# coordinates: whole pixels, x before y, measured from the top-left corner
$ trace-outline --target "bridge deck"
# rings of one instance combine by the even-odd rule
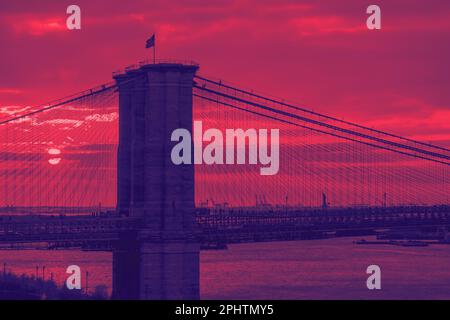
[[[428,207],[371,208],[339,208],[296,210],[284,208],[226,208],[213,210],[204,208],[197,209],[198,239],[204,245],[262,241],[293,240],[319,238],[334,236],[373,234],[376,229],[422,226],[432,226],[445,228],[450,225],[450,208],[446,206],[440,206]],[[104,214],[88,216],[0,216],[0,244],[5,245],[46,242],[51,247],[81,247],[95,249],[110,248],[113,243],[119,240],[119,234],[134,232],[140,228],[142,222],[138,219],[118,216],[114,214]]]

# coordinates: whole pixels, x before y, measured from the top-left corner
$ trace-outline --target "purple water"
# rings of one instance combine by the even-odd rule
[[[435,245],[427,247],[402,247],[386,245],[353,245],[354,238],[335,239],[231,245],[228,250],[201,251],[201,299],[208,299],[441,299],[450,299],[450,245]],[[19,274],[24,273],[32,275],[36,273],[36,266],[39,266],[39,277],[42,277],[42,266],[46,266],[45,277],[49,278],[51,272],[58,284],[62,284],[66,277],[65,270],[69,264],[79,265],[83,273],[83,286],[85,286],[85,271],[89,272],[89,288],[93,289],[97,285],[103,284],[111,288],[111,253],[71,251],[47,251],[27,250],[25,251],[0,251],[0,268],[3,268],[3,262],[7,262],[7,269]],[[366,267],[374,263],[381,267],[381,290],[368,290],[366,286]]]

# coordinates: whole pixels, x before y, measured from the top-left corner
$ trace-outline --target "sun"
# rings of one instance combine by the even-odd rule
[[[52,148],[48,149],[48,154],[53,155],[57,155],[61,154],[61,150],[56,148]]]
[[[54,165],[58,165],[60,163],[61,159],[62,158],[53,158],[48,160],[49,164]]]
[[[60,155],[61,154],[61,150],[56,148],[52,148],[48,149],[48,154],[54,156]],[[48,160],[49,164],[53,165],[57,165],[61,162],[61,158],[60,157],[56,157]]]

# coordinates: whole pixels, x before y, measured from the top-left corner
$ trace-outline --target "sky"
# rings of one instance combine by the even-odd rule
[[[450,146],[450,61],[450,5],[449,1],[400,0],[375,2],[381,9],[382,30],[367,30],[366,23],[368,2],[359,0],[302,1],[272,0],[214,1],[171,1],[155,0],[111,1],[97,0],[69,2],[65,1],[1,1],[0,8],[0,119],[28,106],[35,106],[112,80],[112,72],[150,57],[153,51],[145,49],[145,41],[151,34],[156,33],[157,57],[161,59],[192,60],[200,63],[200,73],[285,99],[317,111],[416,139],[446,146]],[[81,9],[81,30],[67,30],[65,23],[67,16],[66,9],[69,4],[77,4]]]

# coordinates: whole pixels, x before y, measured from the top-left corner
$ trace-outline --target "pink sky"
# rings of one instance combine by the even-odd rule
[[[145,58],[151,53],[144,49],[145,39],[155,31],[157,35],[157,49],[159,58],[191,59],[200,63],[202,73],[301,103],[316,110],[428,140],[448,139],[450,124],[449,56],[450,52],[450,3],[446,1],[377,1],[382,11],[382,31],[370,31],[365,28],[367,4],[358,0],[344,1],[271,1],[257,0],[235,1],[129,1],[125,2],[95,1],[76,1],[82,11],[82,31],[68,31],[65,27],[67,1],[44,1],[34,2],[19,0],[0,3],[0,39],[2,46],[0,53],[0,105],[37,104],[111,80],[111,72]]]
[[[285,0],[207,1],[75,1],[82,9],[82,30],[70,31],[65,28],[66,8],[73,2],[57,1],[17,1],[0,2],[0,119],[28,105],[37,105],[111,80],[111,72],[151,56],[151,50],[145,50],[145,40],[155,32],[158,58],[193,60],[199,63],[201,74],[224,79],[243,87],[253,89],[287,99],[317,111],[409,137],[450,146],[450,61],[450,2],[437,0],[432,2],[420,0],[377,1],[382,13],[382,30],[371,31],[366,28],[366,8],[370,4],[359,0],[341,1],[289,1]]]

